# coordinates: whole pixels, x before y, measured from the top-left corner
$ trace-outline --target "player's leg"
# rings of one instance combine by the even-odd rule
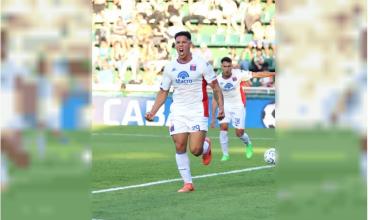
[[[1,135],[1,150],[2,154],[5,153],[9,159],[13,161],[18,167],[20,167],[24,168],[28,166],[29,162],[29,157],[27,152],[23,149],[21,141],[22,140],[21,133],[20,131],[14,131],[10,132],[3,132]]]
[[[194,132],[190,133],[189,138],[189,148],[191,152],[194,156],[198,156],[202,155],[204,150],[208,151],[209,144],[205,144],[208,146],[204,147],[207,132],[205,131],[196,131],[198,132]],[[203,149],[206,148],[208,149]]]
[[[196,156],[202,155],[203,163],[204,165],[208,165],[211,161],[212,157],[211,150],[211,143],[210,138],[206,137],[208,129],[208,117],[189,117],[188,120],[188,126],[190,134],[189,135],[189,148],[192,154]]]
[[[230,114],[230,110],[229,108],[225,108],[225,116],[220,122],[219,120],[220,128],[220,132],[219,137],[221,148],[223,155],[221,159],[221,161],[226,161],[230,159],[230,157],[228,151],[228,125],[230,122],[231,118]]]
[[[253,146],[251,141],[248,135],[244,130],[245,129],[240,129],[236,128],[235,131],[236,136],[240,138],[240,139],[246,146],[245,150],[245,154],[248,159],[252,157],[253,155]]]
[[[238,108],[233,111],[233,113],[231,117],[232,123],[235,128],[235,135],[240,138],[240,140],[244,143],[246,147],[245,150],[245,154],[248,159],[252,157],[253,155],[253,146],[251,141],[248,135],[244,130],[245,126],[245,108]]]
[[[189,192],[194,190],[192,183],[192,180],[190,168],[190,162],[186,151],[189,133],[186,132],[186,125],[182,122],[185,121],[181,118],[177,117],[173,119],[171,117],[170,126],[170,135],[171,135],[176,148],[176,155],[175,153],[176,162],[180,175],[184,182],[184,186],[177,192]]]
[[[211,145],[211,141],[207,136],[206,138],[207,132],[205,131],[196,131],[198,132],[194,132],[190,133],[189,138],[189,147],[193,155],[198,156],[202,155],[202,161],[204,165],[209,165],[212,159]]]
[[[251,141],[248,135],[245,131],[244,129],[236,128],[235,131],[235,135],[240,138],[241,141],[245,144],[247,145],[252,143],[251,142]]]
[[[221,159],[221,161],[226,161],[230,160],[230,158],[228,150],[228,123],[221,123],[220,126],[220,136],[219,134],[220,143],[223,155]]]
[[[366,181],[367,177],[367,138],[366,134],[363,134],[361,137],[361,157],[360,161],[361,165],[361,173],[364,180]]]
[[[8,159],[12,161],[17,166],[22,168],[26,168],[28,166],[29,162],[29,156],[27,152],[22,148],[21,144],[22,136],[21,138],[21,133],[18,131],[3,131],[1,135],[1,166],[0,171],[1,175],[0,184],[0,189],[1,191],[5,191],[9,180],[8,179],[8,170],[5,159]]]
[[[178,133],[180,134],[176,134],[172,135],[173,140],[176,147],[176,161],[179,172],[183,180],[184,184],[182,188],[177,191],[179,192],[189,192],[194,190],[194,188],[192,182],[192,178],[190,168],[190,162],[186,151],[188,138],[188,133]]]
[[[181,154],[186,153],[186,148],[189,134],[187,133],[178,133],[180,134],[176,134],[172,135],[172,138],[176,148],[176,153]]]

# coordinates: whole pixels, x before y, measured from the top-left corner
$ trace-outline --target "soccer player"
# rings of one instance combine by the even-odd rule
[[[267,72],[257,72],[255,73],[232,68],[232,60],[228,57],[224,57],[221,60],[222,75],[221,73],[217,78],[218,81],[223,93],[225,106],[224,105],[225,113],[225,117],[219,122],[220,126],[220,143],[223,154],[221,161],[226,161],[231,160],[228,151],[228,125],[231,121],[235,131],[235,135],[240,138],[242,142],[246,145],[245,152],[246,157],[249,159],[253,156],[253,150],[252,143],[248,135],[244,132],[245,122],[245,106],[246,102],[245,95],[240,85],[243,82],[255,77],[256,78],[269,77],[275,75],[275,73]],[[211,127],[215,127],[215,115],[217,108],[217,104],[215,99],[212,100],[212,116]]]
[[[191,34],[186,31],[175,33],[175,46],[178,54],[178,58],[173,60],[165,67],[162,80],[161,85],[154,104],[150,112],[146,113],[145,118],[149,121],[153,120],[156,113],[165,101],[168,95],[170,87],[174,86],[173,98],[173,102],[171,106],[170,126],[169,131],[174,143],[176,147],[176,161],[179,172],[184,182],[184,186],[177,192],[189,192],[194,190],[187,151],[188,141],[190,151],[193,155],[198,156],[202,155],[203,165],[208,165],[211,161],[212,157],[211,152],[211,140],[206,136],[208,128],[208,98],[206,89],[207,83],[213,90],[213,95],[219,107],[218,118],[220,120],[224,118],[223,103],[223,96],[212,66],[203,59],[195,55],[190,52],[191,44]]]
[[[22,132],[23,124],[21,107],[22,107],[20,100],[22,97],[22,91],[24,88],[24,80],[26,72],[23,68],[20,68],[8,54],[9,49],[8,46],[8,33],[6,29],[2,29],[1,32],[1,78],[1,86],[0,90],[1,106],[0,126],[1,134],[1,145],[0,152],[1,150],[0,181],[0,191],[4,191],[9,184],[8,169],[7,161],[10,160],[15,163],[16,166],[24,168],[28,166],[29,162],[29,155],[23,147],[22,138]]]

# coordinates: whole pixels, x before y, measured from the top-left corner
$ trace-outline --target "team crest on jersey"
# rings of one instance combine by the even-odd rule
[[[237,81],[237,78],[236,77],[232,77],[233,82],[234,81]]]
[[[176,81],[175,79],[176,83],[181,84],[190,84],[192,83],[192,79],[190,79],[189,74],[185,71],[181,71],[178,75]]]
[[[224,86],[223,87],[224,91],[229,91],[233,89],[234,88],[232,84],[230,83],[228,83]]]
[[[176,71],[176,68],[174,66],[171,71],[174,72],[172,71]]]
[[[196,64],[191,64],[190,67],[190,71],[196,71]]]

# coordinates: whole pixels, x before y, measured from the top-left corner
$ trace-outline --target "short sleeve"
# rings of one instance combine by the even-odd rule
[[[253,79],[253,76],[251,71],[247,71],[241,70],[240,72],[240,76],[242,81],[247,81],[251,79],[252,77]]]
[[[170,69],[168,65],[164,68],[164,70],[162,80],[160,86],[161,89],[168,91],[170,89],[171,85],[171,79],[169,75],[170,75],[169,73],[169,69]]]
[[[210,83],[216,79],[217,77],[213,69],[213,66],[209,63],[207,62],[205,65],[204,71],[203,75],[205,79],[208,82],[206,83]]]

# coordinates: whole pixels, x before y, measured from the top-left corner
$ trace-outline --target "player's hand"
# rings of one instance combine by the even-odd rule
[[[145,119],[148,121],[153,121],[155,116],[155,115],[150,112],[147,112],[145,115]]]
[[[217,119],[220,120],[224,119],[225,115],[225,114],[223,109],[219,109]]]
[[[210,127],[213,128],[215,128],[215,121],[214,117],[211,121]]]

